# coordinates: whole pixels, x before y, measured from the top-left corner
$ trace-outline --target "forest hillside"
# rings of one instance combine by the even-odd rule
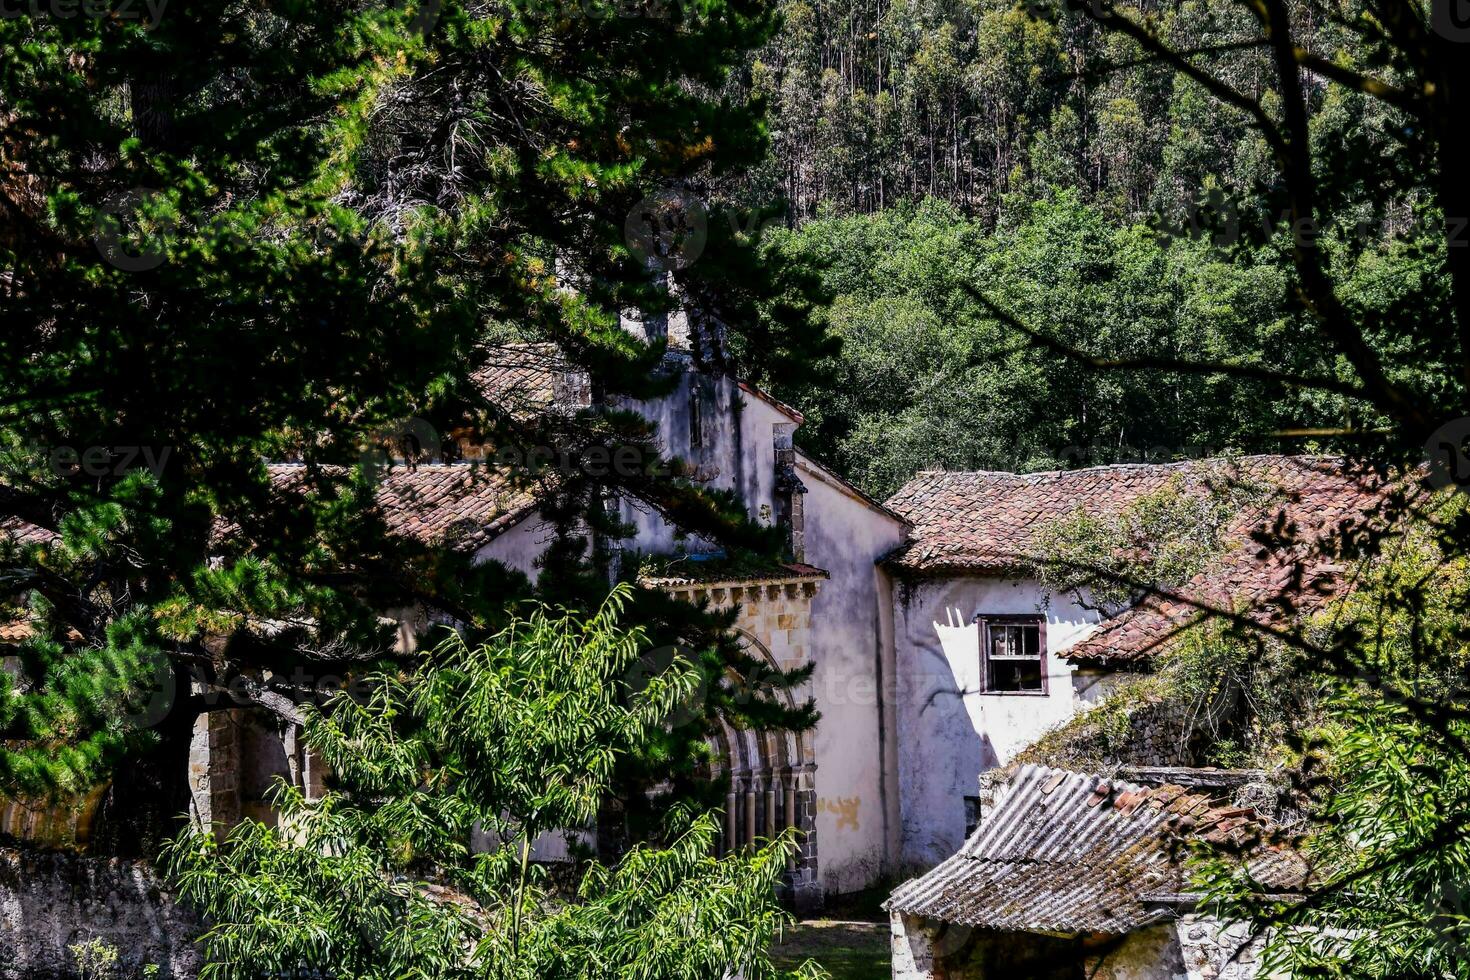
[[[1342,371],[1292,300],[1291,235],[1277,174],[1259,132],[1192,82],[1068,6],[1031,9],[998,0],[785,1],[783,29],[752,61],[746,82],[770,103],[771,150],[763,163],[725,194],[751,202],[785,199],[790,228],[767,243],[772,255],[807,254],[823,265],[830,323],[844,350],[826,363],[832,378],[782,389],[810,418],[801,435],[807,447],[880,496],[924,466],[1034,470],[1140,459],[1177,459],[1222,452],[1335,449],[1330,433],[1363,419],[1350,401],[1238,375],[1192,376],[1148,369],[1148,362],[1237,360],[1295,375],[1341,377]],[[1413,139],[1395,109],[1307,75],[1314,148],[1339,224],[1319,229],[1354,308],[1387,319],[1439,275],[1414,178],[1387,187]],[[1274,77],[1243,7],[1194,1],[1158,12],[1160,35],[1271,105]],[[1363,54],[1340,19],[1318,10],[1304,43],[1350,64]],[[1139,370],[1098,371],[1067,357],[1057,342],[1112,360],[1144,362]],[[1009,318],[1048,338],[1040,347]]]

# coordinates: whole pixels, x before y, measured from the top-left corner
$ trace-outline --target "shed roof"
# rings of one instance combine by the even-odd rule
[[[1222,806],[1205,793],[1172,784],[1150,786],[1028,764],[997,790],[994,806],[960,851],[926,874],[899,886],[884,905],[886,909],[964,926],[999,931],[1125,934],[1172,915],[1163,900],[1192,892],[1185,856],[1190,842],[1233,843],[1244,848],[1246,867],[1259,886],[1271,893],[1292,894],[1300,889],[1310,874],[1304,859],[1290,847],[1265,842],[1273,827],[1249,809]]]

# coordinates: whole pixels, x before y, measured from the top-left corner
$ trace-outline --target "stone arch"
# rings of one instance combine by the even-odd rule
[[[710,737],[712,778],[727,778],[723,838],[719,847],[721,854],[794,829],[801,832],[800,853],[788,863],[785,892],[800,903],[810,898],[816,888],[816,864],[814,762],[807,733],[776,730],[738,729],[721,718],[718,729]],[[748,631],[735,630],[749,653],[763,659],[773,670],[780,667],[765,645]],[[780,694],[793,709],[797,701],[789,690]]]

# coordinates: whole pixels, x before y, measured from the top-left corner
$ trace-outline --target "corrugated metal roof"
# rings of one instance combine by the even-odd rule
[[[1124,934],[1171,914],[1146,897],[1190,892],[1183,845],[1191,841],[1246,843],[1249,872],[1267,891],[1288,893],[1299,887],[1308,873],[1304,860],[1290,849],[1253,841],[1272,828],[1250,810],[1218,806],[1208,795],[1176,785],[1147,786],[1038,766],[1024,766],[996,793],[995,806],[959,852],[925,875],[899,886],[884,907],[892,910],[970,927],[1004,931]]]

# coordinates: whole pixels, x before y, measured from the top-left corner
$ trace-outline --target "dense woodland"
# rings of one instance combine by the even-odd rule
[[[752,62],[749,85],[771,105],[772,153],[751,183],[781,193],[801,220],[824,214],[872,213],[906,201],[937,197],[991,228],[1022,202],[1069,188],[1118,222],[1183,217],[1212,190],[1247,191],[1276,179],[1265,145],[1243,114],[1219,106],[1201,87],[1143,54],[1130,40],[1105,31],[1072,4],[1017,4],[1006,0],[873,2],[785,0],[783,30]],[[1249,45],[1254,21],[1241,6],[1191,1],[1157,7],[1160,35],[1184,48],[1218,52],[1210,59],[1255,94],[1265,94],[1273,82],[1265,51]],[[1315,93],[1323,140],[1349,134],[1383,148],[1384,111],[1374,102],[1320,86]],[[1326,5],[1304,6],[1305,46],[1332,53],[1351,40]]]
[[[1325,378],[1341,374],[1292,300],[1288,258],[1291,231],[1266,143],[1242,113],[1221,106],[1199,86],[1069,6],[1026,8],[1003,2],[816,3],[787,0],[783,31],[753,59],[749,84],[770,103],[771,152],[733,196],[785,198],[793,232],[772,237],[775,256],[805,255],[823,266],[832,304],[824,311],[845,352],[826,363],[836,380],[782,389],[809,414],[805,443],[874,493],[888,494],[916,469],[929,466],[1028,470],[1228,452],[1341,448],[1327,433],[1362,421],[1350,400],[1237,376],[1192,377],[1171,372],[1096,372],[1031,343],[977,299],[977,293],[1051,337],[1112,359],[1232,360]],[[1382,103],[1308,75],[1314,146],[1332,180],[1336,216],[1323,232],[1351,302],[1384,318],[1434,280],[1416,175],[1390,186],[1408,154],[1402,116]],[[1158,11],[1160,34],[1270,104],[1273,78],[1243,7],[1188,2]],[[1302,4],[1303,44],[1348,60],[1360,46],[1332,9]]]

